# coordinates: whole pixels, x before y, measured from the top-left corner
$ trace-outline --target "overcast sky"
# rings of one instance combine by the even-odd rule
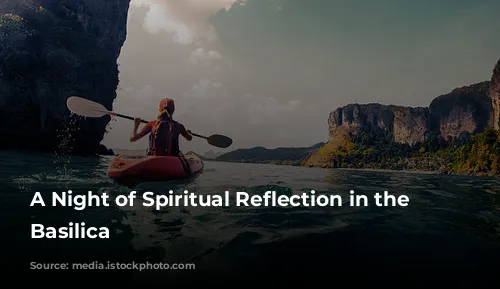
[[[427,106],[433,98],[454,88],[490,79],[493,67],[500,56],[500,16],[500,1],[418,0],[338,1],[334,0],[247,0],[242,4],[229,0],[132,0],[129,16],[128,35],[120,57],[120,83],[114,108],[117,112],[134,115],[150,120],[157,115],[158,101],[168,95],[176,101],[175,118],[194,132],[207,135],[218,133],[232,137],[235,143],[228,150],[257,146],[272,148],[282,146],[309,146],[327,139],[327,119],[329,112],[344,104],[373,102],[411,106]],[[102,143],[112,148],[146,149],[148,140],[128,143],[132,121],[119,119],[110,124],[111,129]],[[214,148],[197,138],[190,143],[181,142],[182,151],[194,150],[203,153]]]

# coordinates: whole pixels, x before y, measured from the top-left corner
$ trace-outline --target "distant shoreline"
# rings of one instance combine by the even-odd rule
[[[279,166],[301,167],[304,168],[315,168],[333,170],[341,170],[358,171],[381,172],[397,172],[413,174],[419,174],[436,175],[443,174],[438,171],[411,170],[401,170],[381,169],[359,168],[332,168],[316,166],[302,166],[286,164],[273,163],[257,162],[253,162],[247,161],[249,162],[227,161],[220,161],[212,159],[209,159],[205,161],[214,162],[230,163],[249,164],[274,165]]]
[[[257,164],[266,165],[285,166],[306,168],[313,168],[331,170],[355,171],[376,172],[397,173],[410,174],[433,175],[449,176],[472,177],[497,177],[496,175],[480,173],[478,174],[467,174],[451,173],[436,171],[414,170],[400,170],[382,169],[360,168],[332,168],[316,166],[301,166],[285,164],[251,162],[224,161],[211,160],[207,160],[205,161],[214,162],[230,163],[249,164]]]
[[[232,161],[211,159],[207,159],[202,157],[203,161],[208,162],[236,163],[241,164],[258,164],[265,165],[288,166],[293,167],[312,168],[316,168],[332,170],[354,171],[377,172],[384,172],[397,173],[410,174],[433,175],[463,176],[482,177],[495,177],[495,174],[477,173],[471,173],[465,174],[444,172],[433,170],[428,171],[415,169],[416,170],[400,169],[388,169],[366,168],[332,168],[317,166],[297,165],[293,164],[279,163],[268,162],[238,161]],[[145,154],[145,151],[131,150],[121,150],[128,153]]]
[[[413,170],[400,170],[380,169],[371,169],[365,168],[367,169],[359,168],[361,169],[351,168],[332,168],[330,169],[337,170],[342,170],[357,171],[378,172],[396,172],[410,174],[415,174],[436,175],[450,175],[448,174],[443,174],[438,171],[433,171]]]

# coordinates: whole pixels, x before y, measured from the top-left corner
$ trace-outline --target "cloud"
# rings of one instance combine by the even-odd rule
[[[208,66],[218,59],[221,59],[221,55],[219,52],[211,50],[205,50],[202,48],[197,48],[192,52],[190,56],[190,60],[194,65],[198,65],[200,64]]]
[[[214,91],[222,87],[222,83],[214,82],[212,81],[207,78],[202,78],[184,95],[190,98],[198,99],[209,98],[216,98],[218,95],[216,91]]]
[[[164,31],[170,33],[176,42],[182,44],[190,44],[198,40],[212,41],[217,37],[212,26],[208,21],[210,16],[222,9],[229,9],[237,0],[132,0],[131,4],[136,7],[146,7],[149,9],[144,20],[144,26],[147,31],[154,34]]]

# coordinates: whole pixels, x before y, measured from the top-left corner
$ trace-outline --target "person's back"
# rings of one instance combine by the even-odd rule
[[[176,156],[180,155],[179,142],[179,136],[184,129],[182,125],[170,119],[160,119],[151,124],[152,126],[149,139],[149,146],[148,155],[163,156]]]
[[[157,120],[149,122],[138,134],[137,130],[141,120],[140,118],[136,118],[133,132],[130,141],[133,142],[141,138],[150,132],[149,141],[148,155],[163,156],[177,156],[181,155],[179,147],[179,135],[183,135],[189,142],[192,138],[190,131],[187,131],[183,125],[173,120],[172,117],[175,107],[173,100],[166,98],[161,101],[159,109],[160,111]]]

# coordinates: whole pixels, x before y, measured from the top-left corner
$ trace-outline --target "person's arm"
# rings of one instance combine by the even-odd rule
[[[151,129],[151,126],[149,122],[138,134],[137,131],[141,122],[141,119],[139,118],[135,118],[134,121],[134,125],[132,133],[130,138],[130,142],[134,142],[140,139],[149,133]]]
[[[190,130],[186,130],[184,126],[181,124],[179,124],[180,128],[180,132],[181,134],[186,140],[191,141],[192,139],[191,131]]]

